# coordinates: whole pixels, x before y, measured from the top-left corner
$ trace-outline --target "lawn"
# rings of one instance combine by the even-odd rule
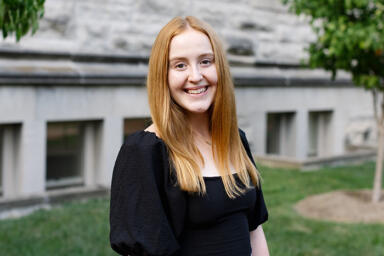
[[[271,218],[263,227],[267,237],[271,255],[312,255],[371,256],[379,256],[384,255],[384,225],[374,224],[339,224],[331,222],[310,220],[299,216],[293,209],[294,204],[308,195],[321,193],[334,190],[345,189],[352,190],[372,187],[374,168],[374,163],[367,163],[363,165],[323,169],[315,172],[300,172],[262,168],[262,174],[264,178],[263,189]]]
[[[367,163],[363,165],[333,168],[326,168],[318,171],[304,172],[289,170],[274,169],[263,167],[261,172],[264,180],[263,189],[270,216],[269,221],[263,225],[267,238],[271,255],[332,255],[351,256],[355,255],[374,256],[384,255],[384,225],[372,224],[338,224],[330,222],[310,220],[297,215],[293,208],[294,204],[308,195],[341,189],[351,189],[370,188],[372,184],[374,163]],[[108,214],[109,202],[106,198],[86,201],[68,203],[50,210],[40,210],[29,216],[15,220],[0,220],[0,254],[10,256],[17,255],[42,255],[115,255],[109,247],[108,236]]]

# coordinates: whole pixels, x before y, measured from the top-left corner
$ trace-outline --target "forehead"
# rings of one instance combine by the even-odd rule
[[[214,53],[212,48],[211,43],[207,35],[199,31],[190,28],[172,38],[170,45],[169,56],[170,59],[180,57],[186,57],[195,55]]]

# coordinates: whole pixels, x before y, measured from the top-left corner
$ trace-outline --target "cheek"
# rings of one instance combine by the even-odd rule
[[[206,77],[210,84],[214,85],[218,85],[217,84],[218,79],[216,69],[217,68],[213,67],[212,68],[208,70]]]
[[[180,88],[182,88],[184,83],[184,79],[183,78],[179,73],[170,71],[168,74],[168,85],[171,96],[174,100],[177,100],[180,96],[179,97],[180,92]]]
[[[171,90],[174,90],[182,86],[184,86],[183,85],[185,81],[185,75],[183,73],[179,72],[175,72],[169,71],[168,76],[168,83]]]

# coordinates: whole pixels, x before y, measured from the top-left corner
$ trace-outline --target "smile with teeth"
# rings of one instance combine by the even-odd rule
[[[209,88],[207,87],[201,87],[203,88],[195,89],[186,89],[186,92],[190,94],[199,94],[204,92]]]

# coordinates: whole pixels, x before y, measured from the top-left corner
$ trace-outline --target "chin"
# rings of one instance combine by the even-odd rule
[[[204,114],[209,112],[209,106],[208,108],[204,108],[192,109],[186,109],[188,113],[189,112],[191,114]]]

